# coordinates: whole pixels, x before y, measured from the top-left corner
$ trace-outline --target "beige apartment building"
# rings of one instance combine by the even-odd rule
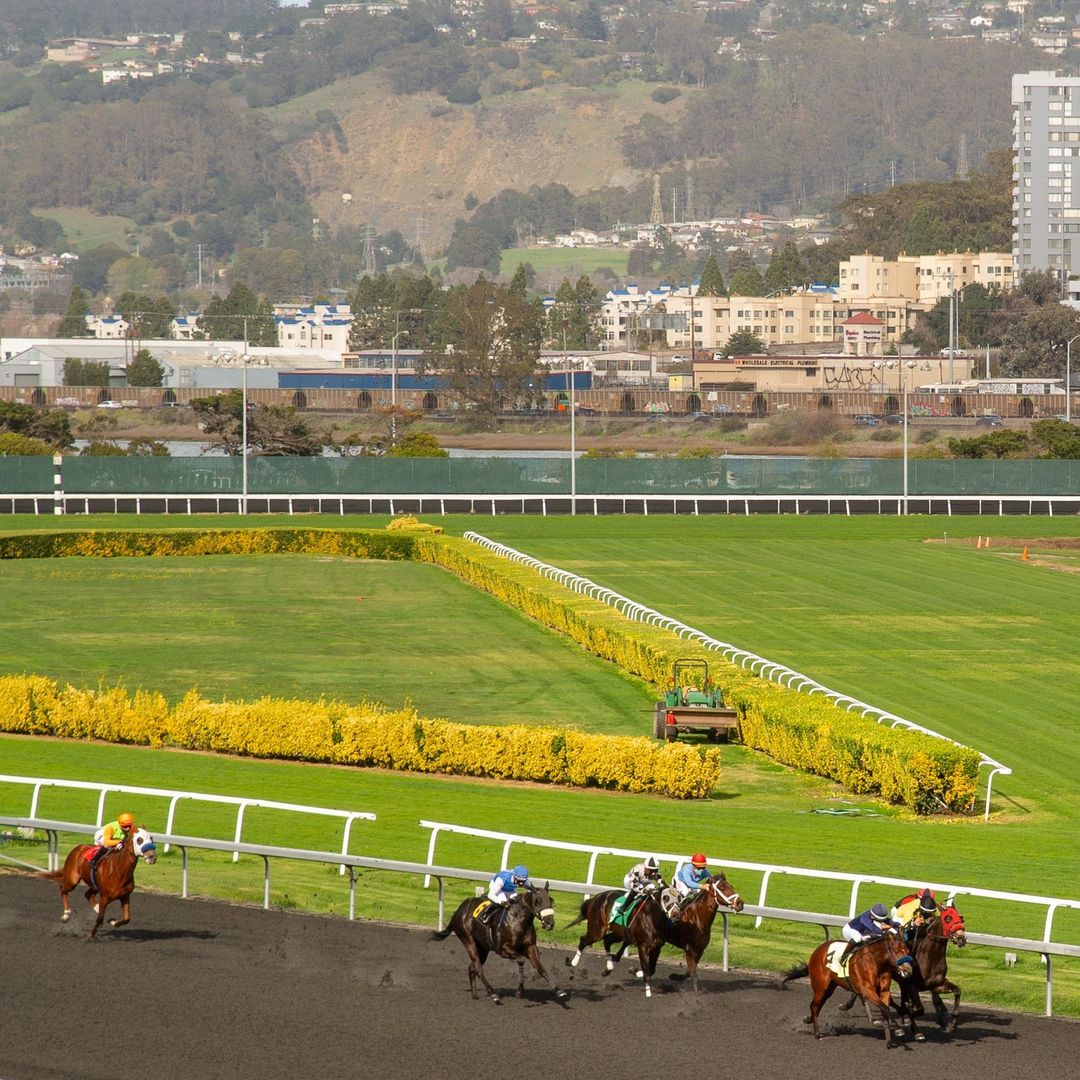
[[[858,335],[858,353],[882,355],[891,349],[922,315],[953,290],[959,292],[972,283],[999,290],[1012,289],[1013,269],[1010,252],[965,252],[918,256],[901,255],[894,261],[868,253],[839,263],[839,287],[814,286],[764,297],[702,297],[694,295],[696,286],[666,287],[640,294],[633,285],[634,295],[628,299],[627,289],[610,292],[603,311],[605,326],[619,326],[629,301],[637,305],[632,316],[641,325],[649,325],[650,313],[666,313],[681,328],[665,329],[668,347],[689,352],[722,350],[733,333],[742,329],[756,333],[768,347],[803,345],[821,350],[854,352],[851,333],[845,333],[844,322],[864,315],[881,322],[880,336],[868,350],[865,332]],[[608,333],[614,348],[618,331]]]
[[[1013,274],[1011,253],[995,252],[972,253],[968,252],[917,256],[900,255],[895,262],[868,253],[840,262],[838,298],[847,303],[873,298],[905,298],[917,304],[926,311],[953,289],[959,290],[976,283],[988,288],[1007,290],[1012,288]]]
[[[667,330],[668,345],[674,349],[695,352],[721,350],[734,332],[741,330],[753,331],[769,346],[812,345],[842,352],[845,345],[844,322],[852,317],[864,314],[880,321],[883,332],[875,350],[878,354],[899,341],[921,310],[907,299],[883,297],[841,301],[834,291],[799,290],[793,293],[767,297],[694,297],[692,341],[689,318],[692,298],[685,293],[673,293],[663,302],[667,313],[687,315],[686,330]]]

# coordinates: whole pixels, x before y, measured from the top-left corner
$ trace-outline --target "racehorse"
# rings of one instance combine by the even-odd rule
[[[604,975],[609,975],[627,947],[632,944],[637,947],[646,996],[651,998],[651,981],[664,940],[664,926],[667,920],[654,892],[649,890],[631,910],[625,925],[611,922],[611,909],[616,900],[625,895],[624,890],[606,890],[582,902],[579,915],[567,927],[585,921],[587,930],[580,938],[575,956],[566,960],[570,966],[577,967],[586,948],[602,938],[605,949],[606,961]],[[611,946],[619,942],[618,952],[612,956]]]
[[[120,927],[130,922],[130,898],[134,888],[134,873],[140,857],[148,864],[156,862],[156,846],[151,835],[142,827],[135,827],[117,848],[105,856],[92,871],[89,859],[97,849],[98,845],[76,845],[67,855],[63,869],[40,874],[43,878],[59,882],[63,909],[60,921],[67,922],[72,914],[68,894],[82,883],[87,886],[86,897],[97,917],[89,936],[93,941],[104,920],[106,908],[115,900],[120,900],[122,907],[122,918],[109,920],[112,927]]]
[[[584,949],[603,936],[606,955],[605,975],[610,974],[630,943],[637,945],[641,963],[640,976],[645,980],[646,996],[652,996],[650,983],[662,944],[671,944],[683,950],[688,970],[696,993],[698,989],[697,968],[701,957],[708,945],[714,920],[720,907],[725,906],[736,912],[743,909],[743,900],[730,884],[722,872],[711,878],[706,888],[699,890],[681,912],[676,912],[674,900],[670,905],[655,901],[660,910],[660,919],[642,910],[648,905],[644,903],[632,914],[629,928],[608,924],[611,902],[622,893],[618,891],[602,893],[583,904],[580,917],[570,925],[588,918],[588,933],[581,938],[576,956],[568,962],[575,967]],[[659,932],[661,942],[655,947],[648,935],[648,928],[654,921]],[[617,951],[612,955],[610,946],[620,943]]]
[[[924,924],[916,927],[911,950],[915,965],[911,978],[900,980],[902,1004],[906,1004],[909,1015],[923,1015],[924,1011],[920,996],[923,990],[931,993],[939,1025],[950,1034],[956,1031],[961,989],[946,978],[947,966],[946,952],[949,941],[962,948],[966,943],[966,932],[963,918],[950,899],[939,910],[938,914]],[[955,996],[951,1016],[941,998],[941,991],[950,992]]]
[[[847,977],[841,978],[827,966],[828,950],[835,942],[825,941],[815,949],[807,964],[792,968],[784,978],[783,983],[810,975],[813,993],[809,1015],[803,1023],[813,1024],[815,1038],[822,1038],[818,1025],[818,1016],[822,1007],[838,986],[850,990],[865,1002],[876,1004],[881,1015],[887,1048],[893,1046],[893,1035],[903,1037],[903,1027],[893,1028],[890,1013],[891,1000],[890,987],[894,974],[901,978],[911,977],[914,961],[897,932],[891,931],[860,946],[850,954]],[[914,1020],[910,1015],[912,1035],[916,1034]]]
[[[517,998],[524,998],[524,963],[527,958],[538,973],[554,991],[557,1001],[564,1002],[568,994],[557,987],[544,969],[538,950],[534,920],[538,916],[545,931],[554,928],[554,906],[548,884],[541,886],[534,883],[519,892],[504,910],[494,912],[491,926],[476,917],[475,912],[480,902],[475,898],[468,898],[459,905],[445,930],[432,934],[430,940],[444,940],[455,933],[462,942],[469,957],[468,973],[473,999],[479,998],[476,982],[478,977],[494,1002],[500,1004],[500,997],[488,981],[483,966],[490,952],[518,961],[519,981],[516,993]]]

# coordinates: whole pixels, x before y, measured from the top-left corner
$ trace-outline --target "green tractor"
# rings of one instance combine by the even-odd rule
[[[675,742],[680,733],[700,731],[711,741],[717,741],[729,731],[738,727],[739,715],[738,710],[724,705],[722,695],[712,682],[706,659],[680,658],[675,661],[672,669],[671,686],[663,699],[655,705],[653,734],[657,738]]]

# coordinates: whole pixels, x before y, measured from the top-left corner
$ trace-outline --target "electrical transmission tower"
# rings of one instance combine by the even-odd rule
[[[656,225],[662,224],[664,220],[660,189],[660,178],[657,173],[654,178],[652,204],[650,218],[651,224]]]
[[[362,275],[373,276],[376,272],[375,242],[376,232],[374,225],[366,224],[362,230],[363,245],[362,266]]]
[[[966,139],[966,134],[961,134],[960,138],[957,165],[957,178],[963,181],[967,179],[969,169]]]

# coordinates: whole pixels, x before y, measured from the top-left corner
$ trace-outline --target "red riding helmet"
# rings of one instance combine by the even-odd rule
[[[703,868],[707,865],[707,860],[705,855],[699,852],[694,854],[691,859],[691,863],[694,867]]]

